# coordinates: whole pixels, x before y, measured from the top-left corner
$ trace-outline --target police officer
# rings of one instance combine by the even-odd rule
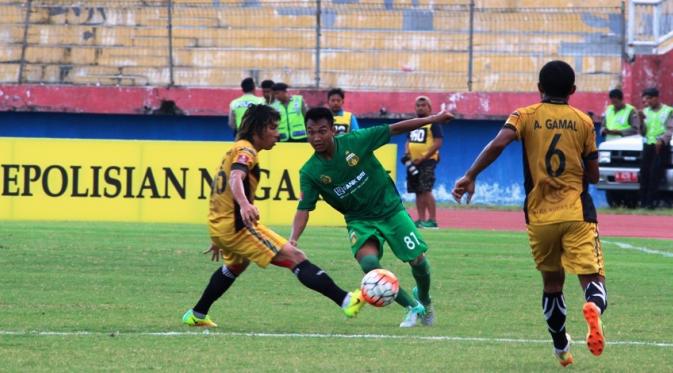
[[[281,117],[278,128],[281,142],[305,142],[307,138],[304,115],[308,109],[301,95],[290,95],[287,91],[289,87],[284,83],[275,83],[272,88],[275,98],[275,100],[271,106],[279,112]]]
[[[673,133],[673,108],[660,103],[659,96],[659,91],[655,88],[648,88],[643,91],[643,101],[648,105],[643,109],[644,119],[644,142],[641,162],[640,177],[640,189],[641,207],[652,209],[656,207],[657,196],[660,182],[665,175],[666,169],[671,161],[671,149],[670,144]]]
[[[605,111],[601,125],[601,135],[608,141],[627,136],[638,134],[640,130],[640,121],[637,110],[631,104],[625,104],[623,98],[623,92],[619,89],[614,89],[609,92],[609,98],[611,103]]]
[[[235,131],[237,131],[241,124],[243,116],[251,104],[264,104],[265,102],[264,98],[255,95],[255,81],[249,77],[242,80],[241,84],[241,88],[243,92],[243,95],[231,101],[229,115],[229,126]]]
[[[328,105],[334,117],[334,125],[337,135],[351,132],[359,129],[359,125],[356,117],[351,112],[343,111],[343,106],[345,98],[345,92],[339,88],[335,88],[328,91],[327,95]]]
[[[275,99],[272,88],[273,88],[274,82],[273,80],[268,80],[268,79],[261,82],[260,87],[262,88],[263,96],[265,100],[267,105],[272,105],[275,100]]]

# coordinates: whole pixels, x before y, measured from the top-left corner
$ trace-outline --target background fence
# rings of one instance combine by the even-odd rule
[[[536,80],[538,68],[551,59],[563,59],[572,64],[578,72],[578,89],[584,91],[605,91],[619,85],[625,34],[625,11],[621,1],[607,0],[592,1],[593,8],[579,7],[566,1],[551,0],[544,3],[552,8],[535,7],[540,1],[513,0],[453,1],[334,0],[330,1],[199,0],[45,1],[0,1],[0,83],[29,83],[62,84],[236,87],[245,76],[286,82],[294,87],[339,87],[362,90],[484,91],[531,91],[530,82]]]

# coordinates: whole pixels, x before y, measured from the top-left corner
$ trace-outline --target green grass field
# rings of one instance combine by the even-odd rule
[[[211,316],[221,326],[207,333],[180,325],[181,314],[195,303],[216,265],[200,253],[209,245],[205,226],[148,224],[0,222],[0,371],[170,370],[271,371],[463,371],[506,371],[529,372],[558,371],[540,308],[541,285],[523,233],[444,230],[423,232],[429,244],[433,278],[433,298],[437,314],[436,326],[429,328],[398,329],[404,310],[395,305],[380,309],[367,306],[355,320],[345,320],[336,305],[303,287],[288,270],[272,267],[266,270],[251,268],[211,310]],[[673,242],[606,237],[605,251],[610,305],[604,319],[608,340],[612,342],[600,358],[592,357],[582,342],[585,326],[581,316],[582,294],[576,279],[569,276],[565,295],[569,309],[568,330],[577,342],[573,347],[576,363],[569,369],[602,372],[650,372],[673,371],[673,257]],[[344,229],[337,228],[308,229],[300,244],[312,260],[330,273],[343,287],[356,288],[362,275],[348,248]],[[399,275],[403,287],[412,287],[409,268],[398,261],[387,251],[382,263]],[[616,242],[657,251],[650,253],[617,247]],[[286,235],[289,228],[277,228]]]

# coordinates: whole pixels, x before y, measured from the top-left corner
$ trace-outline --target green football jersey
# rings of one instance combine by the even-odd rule
[[[374,154],[374,150],[388,143],[390,139],[390,131],[387,124],[357,131],[343,135],[334,138],[335,150],[333,158],[328,160],[316,153],[300,169],[301,199],[298,206],[299,210],[313,210],[320,195],[331,206],[345,216],[346,221],[376,219],[386,218],[404,209],[399,194],[393,181]]]

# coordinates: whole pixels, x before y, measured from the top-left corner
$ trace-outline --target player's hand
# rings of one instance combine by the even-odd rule
[[[295,248],[298,247],[297,242],[298,241],[294,239],[290,239],[289,241],[290,245],[294,246]]]
[[[454,115],[447,110],[446,109],[446,105],[442,104],[440,112],[439,112],[431,117],[432,124],[433,123],[439,123],[448,122],[454,119],[455,117]]]
[[[205,254],[211,253],[211,260],[214,261],[218,261],[220,260],[221,252],[220,248],[215,245],[216,244],[211,244],[210,248],[202,253]]]
[[[259,219],[259,212],[256,206],[252,204],[248,203],[240,208],[240,213],[242,218],[245,225],[251,227],[255,225]]]
[[[470,203],[475,190],[475,181],[467,176],[464,176],[456,182],[452,191],[452,195],[456,202],[460,204],[462,199],[463,195],[467,194],[466,204]]]

